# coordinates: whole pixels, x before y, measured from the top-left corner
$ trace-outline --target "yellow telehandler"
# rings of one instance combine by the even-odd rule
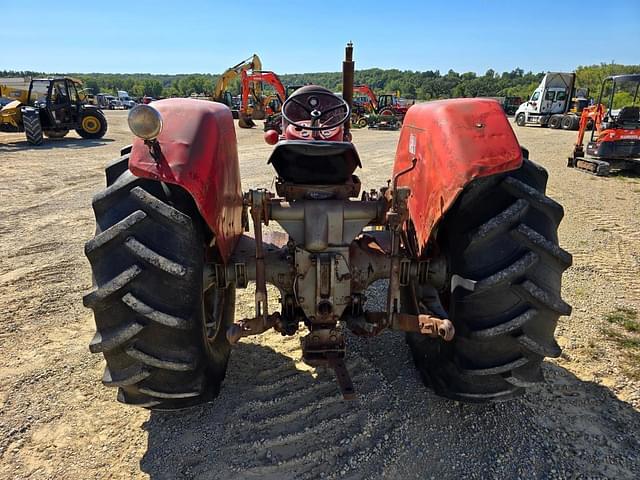
[[[50,138],[62,138],[73,128],[82,138],[95,139],[103,137],[107,130],[107,120],[100,109],[87,103],[85,95],[79,88],[82,84],[79,80],[68,77],[61,77],[36,79],[16,77],[18,78],[0,78],[0,132],[24,132],[29,143],[33,145],[40,145],[43,141],[43,136]]]

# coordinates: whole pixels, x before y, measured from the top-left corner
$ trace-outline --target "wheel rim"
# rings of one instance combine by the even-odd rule
[[[88,133],[92,134],[97,133],[100,129],[101,124],[98,118],[92,115],[88,115],[83,118],[81,123],[82,129]]]

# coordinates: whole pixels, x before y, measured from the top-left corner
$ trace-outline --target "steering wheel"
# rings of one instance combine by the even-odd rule
[[[323,88],[305,90],[303,92],[302,89],[291,96],[284,102],[281,111],[283,117],[286,122],[295,127],[300,129],[314,131],[330,130],[339,126],[346,122],[350,117],[351,112],[349,106],[342,98]],[[305,119],[298,120],[298,122],[311,120],[311,124],[307,125],[291,120],[292,109],[296,110],[294,106],[300,107],[309,117]],[[321,123],[322,118],[339,109],[344,109],[344,113],[333,123],[325,124]],[[327,107],[325,108],[321,99],[326,99]],[[336,105],[336,101],[340,102]]]

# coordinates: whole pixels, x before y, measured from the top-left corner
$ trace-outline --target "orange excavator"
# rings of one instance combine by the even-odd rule
[[[242,97],[239,115],[239,120],[238,125],[242,128],[252,128],[256,126],[253,119],[263,119],[278,112],[287,95],[284,87],[277,74],[271,71],[255,71],[248,73],[244,69],[241,74],[242,88]],[[262,92],[262,83],[265,83],[272,86],[277,93],[274,95],[256,95],[256,86],[259,85]],[[253,105],[249,105],[249,97],[251,93]]]
[[[581,114],[578,135],[572,154],[568,159],[568,167],[580,169],[599,176],[608,176],[611,170],[635,170],[640,172],[640,106],[638,106],[638,94],[640,86],[640,74],[628,74],[608,77],[604,79],[597,103],[583,109]],[[583,146],[585,134],[591,124],[593,128],[590,140],[587,144],[586,153]],[[616,105],[621,99],[624,101],[625,105]]]

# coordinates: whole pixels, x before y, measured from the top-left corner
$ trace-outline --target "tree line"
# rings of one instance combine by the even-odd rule
[[[369,85],[377,92],[399,92],[404,97],[422,100],[463,97],[496,96],[517,96],[523,98],[529,97],[544,75],[544,71],[536,73],[517,68],[509,72],[499,73],[491,69],[480,75],[473,72],[460,73],[450,70],[444,74],[437,70],[419,71],[374,68],[356,71],[355,82]],[[147,74],[69,73],[68,75],[83,81],[84,87],[96,93],[104,92],[113,94],[118,90],[125,90],[133,97],[151,96],[156,98],[197,94],[211,95],[219,76],[215,74],[189,74],[169,75]],[[576,67],[577,86],[590,89],[590,96],[597,96],[602,79],[608,75],[627,73],[640,73],[640,65],[602,64]],[[335,91],[341,91],[341,72],[321,72],[317,73],[289,74],[279,75],[284,85],[318,84]],[[0,70],[0,77],[25,76],[41,77],[48,74],[40,72]],[[228,90],[235,95],[240,93],[240,81],[236,79],[230,83]]]

